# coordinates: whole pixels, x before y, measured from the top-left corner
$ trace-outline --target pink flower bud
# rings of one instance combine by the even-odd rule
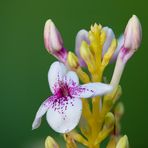
[[[45,47],[49,53],[51,53],[53,55],[59,60],[63,62],[65,62],[67,57],[67,52],[65,48],[63,46],[63,41],[61,36],[55,25],[52,21],[52,19],[51,21],[50,19],[46,21],[44,29],[44,41]]]
[[[142,35],[142,31],[140,22],[138,18],[136,17],[138,16],[133,15],[130,20],[129,20],[124,33],[125,39],[124,43],[124,47],[130,49],[130,50],[134,50],[138,49],[141,43]]]
[[[140,22],[138,18],[136,17],[138,16],[133,15],[130,20],[129,20],[124,33],[124,44],[120,51],[119,55],[121,56],[124,62],[127,62],[128,60],[134,53],[139,47],[141,43],[142,35],[142,30]]]
[[[45,24],[44,31],[44,38],[45,46],[49,53],[50,52],[59,51],[62,47],[63,46],[63,42],[60,34],[55,25],[52,21],[53,20],[47,20]]]

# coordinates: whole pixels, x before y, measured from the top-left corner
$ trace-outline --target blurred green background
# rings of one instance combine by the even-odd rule
[[[0,0],[0,66],[0,116],[0,148],[44,148],[44,140],[48,135],[55,136],[58,141],[61,138],[50,129],[44,117],[42,124],[39,129],[32,131],[31,126],[36,112],[39,106],[46,97],[50,95],[47,79],[47,73],[50,65],[55,59],[45,51],[43,40],[43,29],[45,21],[50,18],[55,22],[63,37],[65,45],[69,50],[74,50],[75,38],[77,31],[83,28],[88,29],[91,24],[96,22],[106,26],[112,27],[116,35],[119,36],[124,30],[124,28],[129,18],[135,13],[141,21],[143,29],[143,37],[142,44],[139,50],[129,62],[124,72],[121,83],[123,90],[123,94],[121,98],[125,105],[125,114],[122,120],[122,133],[127,134],[132,148],[147,147],[148,119],[148,104],[147,91],[148,87],[147,83],[148,69],[148,50],[146,46],[148,46],[147,37],[148,39],[148,17],[146,0],[126,0],[122,1],[116,0],[60,0],[11,0]],[[110,68],[107,73],[111,76],[113,69]]]

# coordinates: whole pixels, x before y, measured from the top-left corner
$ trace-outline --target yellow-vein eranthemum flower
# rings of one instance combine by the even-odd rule
[[[122,102],[119,103],[118,100],[122,92],[121,86],[119,85],[121,77],[123,73],[125,65],[139,47],[142,39],[142,28],[139,19],[134,14],[126,26],[125,33],[117,39],[112,29],[108,27],[102,27],[102,25],[98,24],[91,25],[90,30],[88,31],[84,29],[80,30],[77,34],[75,44],[75,50],[76,54],[71,51],[68,52],[64,45],[61,35],[54,23],[50,20],[46,21],[44,29],[44,39],[45,47],[49,53],[59,60],[51,64],[48,74],[48,80],[50,89],[53,95],[49,97],[42,103],[37,112],[31,128],[35,129],[40,126],[42,117],[46,112],[46,118],[49,125],[54,131],[63,134],[66,144],[66,148],[77,148],[77,142],[89,148],[99,148],[103,140],[110,136],[107,148],[129,148],[128,139],[126,135],[122,137],[120,132],[121,127],[120,124],[121,118],[124,112],[124,107]],[[114,71],[111,80],[108,80],[104,74],[105,69],[111,62],[116,62]],[[45,142],[45,148],[58,148],[60,147],[52,137],[48,136]],[[117,105],[114,103],[118,102]],[[76,129],[77,126],[79,130]]]

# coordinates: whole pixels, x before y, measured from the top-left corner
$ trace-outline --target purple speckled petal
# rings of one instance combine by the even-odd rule
[[[82,98],[88,98],[96,96],[101,96],[106,94],[112,91],[112,89],[113,89],[111,85],[109,85],[102,83],[90,83],[86,84],[79,86],[77,90],[75,91],[74,96],[76,96]]]
[[[82,103],[80,99],[79,98],[75,98],[68,97],[64,98],[60,98],[60,100],[59,101],[55,101],[55,100],[52,102],[53,104],[47,112],[46,117],[47,121],[51,128],[57,132],[62,133],[66,133],[70,131],[76,127],[79,122],[81,116],[82,110]]]
[[[66,82],[68,86],[71,87],[75,87],[79,85],[79,79],[77,75],[74,71],[69,71],[64,78],[65,84]]]
[[[80,30],[77,34],[75,44],[75,51],[79,59],[79,62],[80,66],[86,66],[86,65],[83,59],[81,58],[80,53],[80,48],[82,41],[86,41],[89,45],[90,43],[90,42],[88,38],[88,31],[87,31],[84,29]]]
[[[32,125],[32,129],[35,129],[39,127],[41,123],[41,119],[44,114],[45,114],[49,107],[48,103],[49,101],[53,96],[52,96],[48,98],[42,103],[37,112],[34,120]]]
[[[62,81],[64,76],[66,75],[67,71],[67,70],[66,66],[62,63],[58,62],[54,62],[50,67],[48,74],[48,80],[51,91],[54,95],[55,91],[55,83],[57,86],[58,82],[58,81]]]

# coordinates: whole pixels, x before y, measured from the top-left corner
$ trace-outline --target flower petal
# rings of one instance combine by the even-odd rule
[[[85,84],[80,86],[79,87],[76,91],[74,96],[79,96],[81,98],[88,98],[96,96],[101,96],[108,93],[112,91],[112,89],[113,89],[111,85],[109,85],[102,83],[87,83],[89,84]]]
[[[58,62],[54,62],[50,67],[49,71],[48,72],[48,80],[51,91],[54,95],[55,91],[54,87],[55,89],[55,85],[57,85],[60,80],[61,82],[63,78],[67,72],[67,70],[66,66],[62,63]]]
[[[83,59],[81,58],[80,53],[80,48],[82,41],[86,41],[89,45],[90,43],[90,42],[88,38],[88,31],[87,31],[84,29],[81,30],[77,33],[75,47],[75,51],[79,59],[79,62],[80,66],[86,66],[86,65]]]
[[[102,54],[104,57],[104,55],[107,51],[112,41],[115,37],[114,33],[112,29],[108,27],[103,27],[103,29],[102,30],[106,32],[106,38],[105,42],[103,46],[103,50]]]
[[[49,105],[48,107],[48,103],[49,99],[53,98],[51,97],[50,97],[44,101],[39,108],[37,112],[34,120],[32,125],[32,129],[35,129],[39,127],[41,123],[41,119],[44,114],[45,114],[48,109]]]
[[[69,71],[66,75],[64,79],[64,80],[66,83],[67,84],[69,85],[67,86],[74,87],[75,87],[79,85],[79,79],[76,73],[72,71]]]
[[[118,44],[116,49],[111,59],[111,62],[116,61],[118,55],[120,50],[124,43],[124,36],[122,34],[118,39]]]
[[[82,103],[80,99],[78,98],[72,98],[68,97],[66,102],[64,97],[60,99],[61,101],[60,105],[58,107],[54,106],[49,109],[46,116],[48,123],[51,127],[51,128],[57,132],[62,133],[66,133],[70,131],[76,127],[79,122],[81,116],[82,108]]]

